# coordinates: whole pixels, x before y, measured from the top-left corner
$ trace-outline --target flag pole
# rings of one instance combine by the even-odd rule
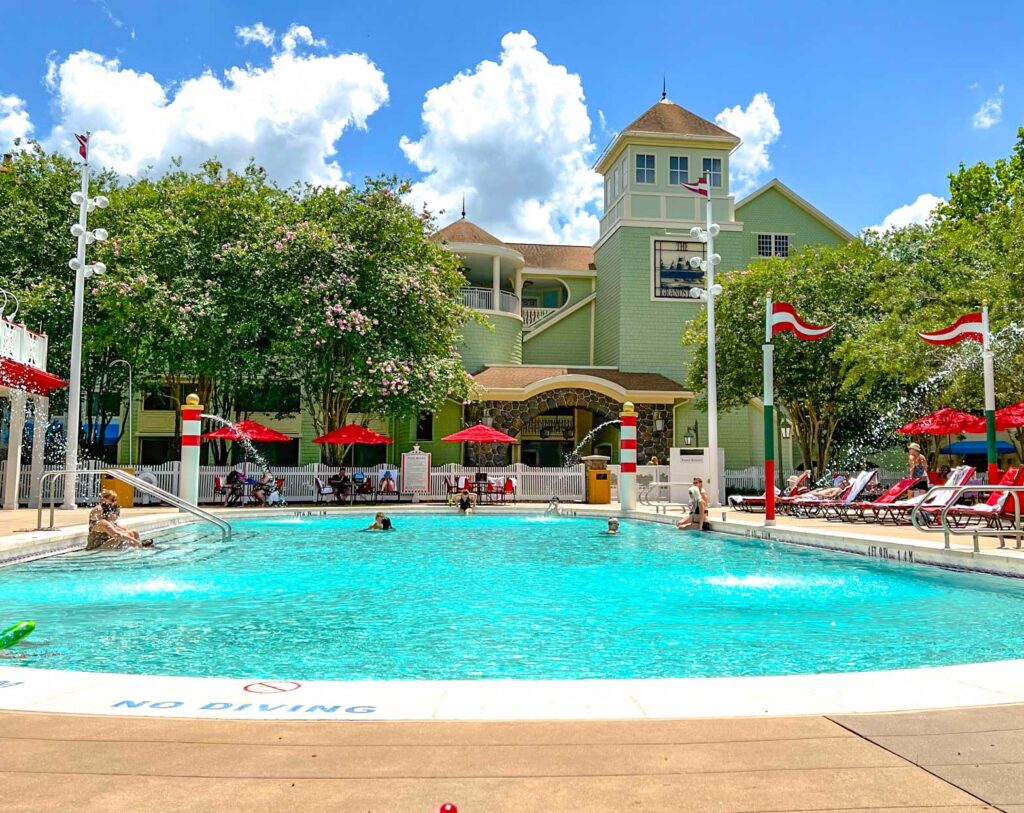
[[[986,427],[987,459],[988,465],[988,480],[990,485],[995,485],[999,479],[999,472],[997,452],[995,411],[996,407],[994,377],[994,356],[990,346],[990,332],[987,302],[983,302],[982,311],[982,327],[983,349],[982,353],[984,384],[984,404]]]
[[[714,237],[711,232],[712,220],[711,173],[705,174],[707,188],[706,205],[707,267],[706,276],[707,304],[708,357],[707,361],[708,423],[708,441],[711,459],[711,488],[709,489],[710,503],[709,507],[721,505],[723,496],[723,485],[720,481],[718,443],[717,375],[714,270]]]
[[[774,390],[773,369],[772,318],[772,301],[770,292],[766,298],[765,340],[763,346],[763,393],[765,476],[765,526],[775,525],[775,465],[774,442],[774,411],[773,394]]]

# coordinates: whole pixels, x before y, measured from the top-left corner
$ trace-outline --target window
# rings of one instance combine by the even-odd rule
[[[680,185],[689,182],[688,161],[687,157],[672,156],[669,160],[669,185]]]
[[[177,442],[175,438],[149,437],[139,438],[139,450],[138,463],[142,465],[160,465],[179,458],[180,454]]]
[[[613,175],[613,183],[612,188],[613,196],[613,200],[618,197],[620,189],[620,173],[618,168],[615,168]]]
[[[655,184],[655,156],[647,154],[638,154],[636,157],[636,182],[639,184]]]
[[[148,410],[158,410],[167,411],[175,409],[175,405],[172,400],[170,387],[163,386],[146,393],[143,403],[143,409]]]
[[[242,400],[242,405],[247,412],[259,412],[270,413],[281,416],[298,413],[301,408],[300,388],[297,384],[285,383],[281,384],[270,384],[253,392],[249,396]]]
[[[722,186],[722,159],[718,158],[704,158],[702,166],[702,175],[709,176],[709,186],[719,188]]]
[[[433,412],[427,412],[421,412],[417,418],[415,436],[415,440],[420,441],[433,441]]]
[[[704,271],[692,268],[689,261],[693,256],[703,259],[705,244],[675,241],[654,241],[653,296],[658,299],[699,299],[704,285]]]
[[[789,235],[781,234],[757,234],[757,255],[761,257],[769,257],[774,256],[785,257],[789,256]]]
[[[622,182],[622,188],[624,192],[628,187],[628,165],[627,160],[624,156],[620,163],[620,166]]]

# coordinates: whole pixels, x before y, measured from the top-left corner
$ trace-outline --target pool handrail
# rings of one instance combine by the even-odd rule
[[[692,480],[679,482],[671,481],[653,481],[643,486],[638,493],[638,500],[641,504],[655,508],[655,513],[658,513],[658,508],[663,507],[667,515],[668,506],[672,504],[671,499],[659,500],[652,502],[649,498],[651,491],[656,488],[676,486],[683,486],[688,487],[693,485]],[[682,502],[678,504],[682,507]]]
[[[1016,538],[1016,548],[1020,550],[1024,536],[1024,528],[1021,524],[1021,497],[1024,493],[1024,486],[1014,485],[1004,485],[998,484],[964,484],[957,486],[936,486],[929,490],[928,495],[940,490],[953,490],[954,494],[941,511],[938,524],[934,526],[922,525],[919,521],[924,501],[916,506],[911,513],[911,521],[914,528],[925,533],[944,533],[944,548],[951,549],[950,536],[973,536],[973,551],[979,552],[979,536],[991,536],[1000,539],[1000,547],[1005,547],[1005,537]],[[1012,496],[1014,505],[1013,525],[1012,529],[989,527],[981,527],[980,523],[972,527],[958,528],[949,524],[949,512],[957,508],[956,503],[965,492],[991,493],[996,491],[1006,491],[1008,500]],[[1002,509],[992,515],[998,517]]]
[[[200,508],[157,486],[117,468],[105,468],[101,469],[74,469],[46,472],[40,477],[37,504],[37,530],[54,530],[56,503],[56,489],[51,489],[50,500],[50,524],[48,528],[43,527],[43,508],[46,480],[67,474],[88,475],[106,475],[130,485],[135,489],[158,499],[195,516],[199,519],[211,523],[220,530],[223,542],[231,537],[233,529],[229,522],[204,509]]]

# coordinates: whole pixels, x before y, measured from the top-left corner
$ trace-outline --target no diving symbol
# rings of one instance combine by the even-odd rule
[[[271,694],[288,692],[293,691],[301,687],[301,683],[288,681],[264,681],[249,684],[244,686],[243,690],[247,692],[259,694]]]

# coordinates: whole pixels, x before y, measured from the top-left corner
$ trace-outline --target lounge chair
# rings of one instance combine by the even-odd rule
[[[732,495],[728,497],[728,503],[730,507],[750,513],[766,511],[767,492],[759,496],[752,496]],[[782,491],[776,488],[777,504],[780,499],[798,496],[806,492],[806,485],[810,479],[810,469],[802,472],[793,485]]]
[[[322,502],[325,497],[329,498],[333,501],[334,495],[334,490],[331,486],[325,485],[321,479],[316,475],[314,478],[314,484],[315,502],[318,503]]]
[[[985,503],[973,506],[958,506],[950,508],[946,515],[951,526],[964,527],[984,521],[991,527],[995,526],[1002,527],[1007,521],[1012,527],[1016,513],[1013,499],[1009,498],[1010,492],[1006,490],[993,490]],[[1024,467],[1011,467],[1004,474],[997,485],[1004,486],[1017,486],[1024,485]],[[943,508],[930,506],[922,509],[921,513],[926,515],[926,520],[931,524],[939,524]],[[1020,498],[1022,516],[1024,514],[1024,494]]]
[[[874,519],[881,523],[892,522],[893,524],[908,523],[915,508],[921,505],[926,521],[932,516],[926,509],[938,508],[940,511],[954,499],[955,487],[967,484],[974,475],[975,471],[974,467],[965,465],[954,468],[950,473],[944,485],[933,488],[926,495],[906,500],[900,500],[882,506]]]
[[[874,500],[856,501],[843,506],[836,506],[837,511],[827,518],[853,522],[860,521],[870,521],[877,519],[879,511],[884,510],[886,506],[900,500],[915,484],[919,482],[919,478],[908,477],[899,481]]]
[[[861,471],[845,488],[840,494],[838,498],[825,498],[815,497],[813,493],[798,498],[789,503],[792,513],[802,515],[810,518],[820,516],[827,518],[831,515],[839,513],[840,507],[856,501],[870,483],[877,479],[877,469]]]

